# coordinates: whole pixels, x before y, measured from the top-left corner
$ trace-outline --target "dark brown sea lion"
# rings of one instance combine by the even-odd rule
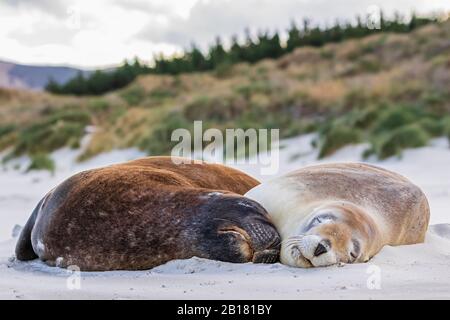
[[[230,262],[277,262],[279,253],[280,238],[267,213],[259,204],[241,195],[257,185],[258,181],[239,171],[218,164],[197,163],[173,164],[171,157],[151,157],[78,173],[65,181],[47,194],[39,203],[29,219],[21,234],[16,247],[16,257],[20,260],[40,259],[53,266],[65,267],[76,265],[82,270],[125,270],[148,269],[174,259],[186,259],[194,256]]]

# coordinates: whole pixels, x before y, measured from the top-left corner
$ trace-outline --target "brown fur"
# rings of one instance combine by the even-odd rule
[[[31,235],[32,247],[39,257],[48,263],[62,266],[77,265],[83,270],[147,269],[174,259],[181,259],[196,256],[238,262],[251,261],[253,252],[245,247],[251,240],[239,238],[239,232],[222,234],[216,229],[238,227],[250,233],[248,225],[262,223],[264,231],[269,233],[271,240],[263,241],[252,240],[253,250],[263,250],[277,244],[277,235],[263,208],[240,195],[257,185],[258,181],[239,171],[221,165],[202,163],[173,164],[171,157],[150,157],[80,173],[66,180],[47,196],[39,210]],[[18,244],[16,251],[19,260],[24,250]],[[45,245],[45,250],[39,253],[39,241]],[[256,218],[257,222],[247,220]],[[248,206],[241,206],[242,201]]]

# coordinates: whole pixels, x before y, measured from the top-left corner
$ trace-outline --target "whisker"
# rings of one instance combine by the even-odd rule
[[[301,242],[299,241],[303,239],[303,236],[293,236],[295,237],[291,237],[287,239],[283,240],[282,241],[283,244],[296,243]]]
[[[300,240],[304,238],[304,236],[293,236],[295,237],[290,237],[287,239],[284,240]]]
[[[294,246],[299,246],[300,244],[300,242],[296,241],[295,242],[293,241],[289,242],[285,242],[281,244],[286,248],[288,248]]]

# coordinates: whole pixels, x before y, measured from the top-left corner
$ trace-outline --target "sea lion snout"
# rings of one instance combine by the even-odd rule
[[[251,237],[251,243],[254,252],[252,262],[257,263],[274,263],[279,260],[279,256],[281,245],[281,238],[275,228],[267,223],[260,222],[259,224],[252,224],[247,228]]]
[[[361,262],[365,259],[361,253],[365,237],[363,234],[364,224],[351,223],[348,219],[352,213],[341,208],[330,207],[314,212],[304,221],[305,227],[301,228],[304,233],[291,237],[285,241],[281,261],[293,266],[306,267],[314,267],[334,265],[340,262],[347,263]]]
[[[250,261],[256,263],[274,263],[278,261],[280,252],[281,243],[281,239],[278,233],[274,227],[263,222],[255,223],[248,224],[241,228],[236,225],[224,227],[219,229],[218,233],[222,235],[227,234],[232,236],[233,240],[230,244],[230,248],[236,246],[238,249],[245,262]]]
[[[275,227],[269,219],[268,215],[264,208],[254,201],[245,198],[238,201],[236,211],[240,215],[239,219],[241,222],[244,229],[249,237],[249,245],[252,250],[252,257],[248,260],[257,263],[274,263],[278,261],[281,247],[281,238]]]
[[[338,258],[335,251],[333,250],[331,242],[329,240],[314,234],[310,234],[306,235],[301,235],[293,237],[284,242],[283,249],[283,253],[281,259],[283,263],[293,266],[308,268],[309,267],[326,266],[334,264],[338,262]]]
[[[210,232],[203,232],[210,235],[205,239],[205,246],[216,259],[224,261],[238,262],[273,263],[278,262],[281,245],[281,238],[277,230],[273,224],[264,208],[254,201],[241,196],[217,194],[209,198],[203,210],[210,215],[214,215],[214,225],[208,224],[203,227]]]

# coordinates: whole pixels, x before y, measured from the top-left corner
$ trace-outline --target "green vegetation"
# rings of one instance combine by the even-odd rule
[[[162,100],[172,98],[176,96],[178,94],[173,90],[172,90],[169,88],[156,88],[150,92],[150,97],[156,100]]]
[[[127,60],[118,69],[107,71],[96,70],[93,74],[86,76],[81,72],[67,83],[60,85],[51,79],[47,85],[46,90],[51,93],[60,94],[89,95],[97,95],[124,87],[133,81],[138,75],[142,74],[149,73],[150,68],[140,63],[136,58],[131,65]]]
[[[419,108],[415,105],[393,105],[381,104],[381,105],[363,110],[356,110],[338,117],[334,117],[330,120],[324,121],[319,131],[319,141],[315,141],[315,145],[320,148],[319,158],[330,155],[343,146],[369,140],[371,147],[364,152],[363,156],[367,157],[375,155],[382,160],[391,156],[400,155],[403,150],[407,148],[415,148],[425,146],[431,138],[446,135],[450,132],[450,120],[447,118],[441,119],[431,112],[427,111],[427,108]]]
[[[13,153],[16,156],[23,154],[36,154],[50,152],[65,146],[70,146],[77,147],[79,139],[83,136],[85,127],[90,123],[90,117],[88,113],[80,111],[63,110],[55,113],[38,122],[27,127],[19,132],[18,140]]]
[[[10,124],[6,125],[0,125],[0,139],[3,136],[7,136],[5,135],[9,134],[15,130],[15,125],[13,124]]]
[[[88,107],[90,112],[95,113],[93,114],[102,113],[108,111],[110,107],[110,104],[106,101],[100,98],[96,99],[94,99],[90,101]]]
[[[133,106],[137,105],[142,102],[145,96],[145,94],[144,90],[140,87],[136,86],[132,86],[124,91],[121,95],[122,98],[126,101],[128,105]]]
[[[156,125],[152,130],[152,135],[145,137],[140,141],[139,146],[141,149],[147,151],[151,155],[155,155],[166,154],[170,153],[170,150],[179,142],[171,142],[171,136],[173,131],[180,128],[184,128],[189,129],[192,124],[188,122],[178,113],[170,113],[163,118],[161,122]]]
[[[14,134],[16,129],[16,125],[12,124],[7,124],[9,125],[0,125],[0,151],[4,149],[10,145],[14,143]]]
[[[419,128],[420,127],[431,137],[437,137],[441,136],[445,134],[445,131],[444,122],[439,120],[440,119],[427,118],[423,118],[418,121]]]
[[[200,96],[186,106],[183,113],[188,121],[201,120],[213,122],[220,124],[237,118],[242,113],[245,106],[241,105],[236,101],[239,97],[228,96],[220,97]],[[241,103],[245,103],[242,100]]]
[[[351,128],[344,127],[340,127],[336,126],[327,131],[327,133],[322,136],[322,142],[320,143],[320,147],[319,158],[323,158],[333,153],[339,149],[347,145],[357,143],[361,141],[362,134],[361,134],[360,130]]]
[[[446,117],[448,118],[444,118],[443,121],[442,125],[443,127],[443,132],[445,136],[446,136],[450,143],[450,117]]]
[[[410,148],[415,148],[425,146],[430,138],[426,131],[417,124],[412,124],[410,125],[406,125],[396,129],[386,135],[380,142],[379,146],[376,147],[376,153],[380,159],[384,159],[394,155],[400,155],[403,149]]]
[[[47,154],[39,153],[37,154],[36,154],[31,157],[31,161],[26,171],[28,172],[34,170],[47,170],[51,172],[54,172],[55,168],[55,163]]]
[[[377,134],[380,134],[387,131],[391,131],[405,125],[410,124],[416,120],[421,117],[421,113],[420,109],[401,107],[384,106],[386,111],[382,111],[374,127],[373,132]]]
[[[434,17],[428,18],[420,18],[413,14],[410,20],[406,21],[398,14],[392,19],[386,19],[381,11],[380,28],[368,28],[368,22],[357,16],[355,24],[336,22],[332,27],[322,28],[312,25],[311,21],[304,19],[300,29],[293,21],[288,31],[287,45],[283,47],[278,33],[260,32],[255,39],[248,31],[244,42],[240,41],[237,36],[232,37],[230,48],[225,48],[219,36],[205,54],[194,44],[180,56],[166,57],[161,54],[156,58],[152,67],[143,65],[136,59],[131,64],[125,60],[123,65],[112,71],[102,71],[98,70],[91,75],[86,77],[81,73],[63,85],[59,85],[51,80],[46,87],[47,91],[58,94],[95,95],[121,88],[131,83],[140,74],[168,74],[173,75],[185,73],[214,70],[217,77],[222,78],[229,76],[231,71],[231,65],[241,62],[255,63],[266,58],[275,59],[292,51],[296,48],[309,46],[320,47],[326,44],[339,42],[350,39],[361,38],[375,33],[386,32],[406,33],[426,24],[437,21]],[[371,72],[377,72],[382,66],[375,61],[368,58],[360,61],[359,69]],[[330,51],[321,51],[322,58],[332,59],[334,54]],[[366,46],[363,53],[373,52],[373,46]]]

